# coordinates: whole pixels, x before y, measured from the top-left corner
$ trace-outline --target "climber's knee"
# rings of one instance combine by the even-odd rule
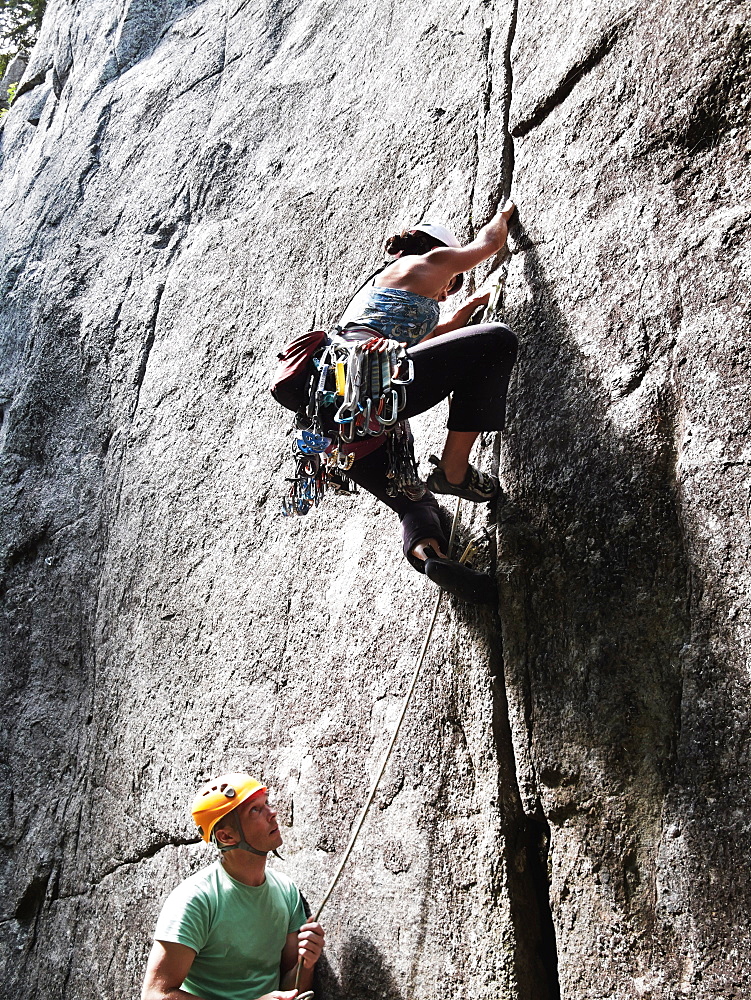
[[[493,347],[496,354],[501,352],[515,359],[518,348],[518,340],[516,336],[513,332],[506,324],[488,324],[488,330],[493,343]]]

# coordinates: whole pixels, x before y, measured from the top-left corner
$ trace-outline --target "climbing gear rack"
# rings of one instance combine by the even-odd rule
[[[426,492],[426,485],[420,478],[415,457],[412,437],[406,421],[395,425],[386,442],[388,464],[387,475],[388,482],[387,489],[387,494],[393,497],[400,493],[415,501],[420,500]]]
[[[402,347],[391,346],[383,352],[365,350],[365,342],[348,343],[339,341],[326,344],[313,359],[314,369],[309,379],[306,407],[297,413],[293,453],[296,474],[287,481],[291,484],[282,504],[285,516],[304,515],[320,503],[328,486],[338,495],[358,492],[347,475],[366,441],[387,436],[389,493],[393,496],[400,492],[415,500],[424,496],[425,488],[419,477],[408,424],[398,421],[398,414],[406,404],[406,388],[414,378],[413,364]]]

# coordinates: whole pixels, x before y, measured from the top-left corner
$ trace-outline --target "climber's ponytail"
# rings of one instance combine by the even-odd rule
[[[404,230],[399,234],[392,235],[386,242],[385,249],[387,254],[394,256],[422,255],[435,248],[446,246],[442,242],[423,232],[412,230]]]

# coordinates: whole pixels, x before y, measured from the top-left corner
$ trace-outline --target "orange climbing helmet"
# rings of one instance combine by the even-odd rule
[[[221,775],[211,780],[199,789],[194,800],[191,812],[202,838],[206,843],[210,842],[212,832],[218,821],[242,803],[256,795],[267,791],[267,786],[245,773],[234,772]]]

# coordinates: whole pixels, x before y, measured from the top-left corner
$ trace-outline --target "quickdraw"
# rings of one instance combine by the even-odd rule
[[[300,515],[306,515],[312,507],[318,505],[323,497],[325,490],[326,467],[320,454],[316,453],[308,454],[296,451],[297,441],[293,453],[295,464],[295,476],[287,481],[291,484],[288,494],[283,501],[283,512],[285,516]]]
[[[387,477],[389,481],[387,488],[388,495],[393,497],[400,493],[415,501],[420,500],[426,492],[426,485],[420,480],[414,452],[412,437],[405,423],[400,423],[395,425],[386,443],[388,463]]]
[[[285,516],[304,515],[321,502],[327,486],[337,494],[352,494],[358,491],[347,475],[355,460],[355,451],[346,449],[358,440],[387,435],[389,496],[401,492],[413,499],[422,498],[426,488],[419,478],[410,434],[406,423],[398,421],[398,415],[406,403],[406,388],[414,379],[414,366],[402,347],[382,352],[367,352],[363,342],[347,343],[340,340],[323,347],[314,359],[315,370],[310,377],[307,406],[297,414],[293,448],[295,475],[289,481],[290,489],[282,504]]]
[[[336,364],[337,375],[336,386],[338,407],[333,418],[340,438],[347,443],[352,443],[357,437],[379,436],[396,424],[399,410],[406,404],[406,391],[404,387],[414,378],[412,363],[402,351],[392,350],[381,353],[366,351],[362,342],[348,345],[340,344],[326,349],[338,353]],[[401,374],[404,362],[408,363],[406,376]],[[346,368],[346,379],[340,375]]]

